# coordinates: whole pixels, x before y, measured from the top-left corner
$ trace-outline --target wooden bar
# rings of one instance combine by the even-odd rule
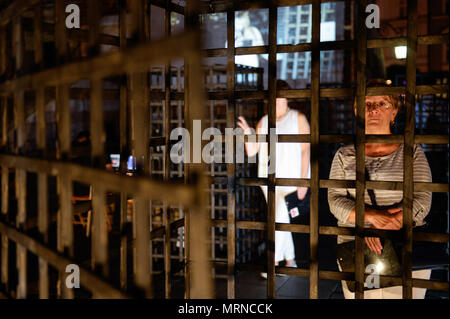
[[[403,221],[404,239],[402,249],[402,269],[403,299],[412,299],[412,245],[413,241],[412,236],[412,223],[414,183],[414,140],[415,118],[415,106],[416,66],[417,44],[417,0],[408,0],[407,5],[407,46],[406,77],[406,103],[405,108],[404,155],[403,192]]]
[[[365,135],[366,143],[395,143],[404,144],[404,135]],[[417,144],[448,144],[448,135],[415,135],[415,140],[413,141]],[[354,138],[352,134],[333,135],[329,135],[320,135],[319,138],[320,143],[352,143]],[[310,142],[310,136],[303,134],[295,134],[289,135],[281,134],[277,134],[278,141],[284,143],[303,143]],[[246,142],[255,138],[260,142],[265,142],[267,137],[266,135],[260,134],[255,134],[251,135],[244,135],[244,141]],[[220,134],[214,137],[219,141],[223,142],[223,138]]]
[[[151,297],[153,293],[151,289],[150,262],[150,255],[149,246],[150,240],[149,236],[150,226],[149,206],[147,201],[142,197],[135,197],[135,221],[134,219],[136,244],[135,249],[136,275],[135,282],[137,286],[143,290],[146,297]],[[139,174],[144,175],[148,170],[148,166],[143,164],[143,159],[148,158],[148,123],[149,118],[148,111],[148,104],[144,97],[143,92],[146,86],[145,81],[145,76],[142,74],[134,74],[130,76],[132,88],[131,94],[133,114],[132,115],[132,123],[134,147],[134,153]]]
[[[267,292],[267,297],[271,299],[275,298],[275,239],[276,193],[275,195],[276,188],[275,184],[276,174],[275,170],[276,164],[276,142],[271,140],[268,144],[270,164],[273,168],[274,172],[268,171],[267,204]],[[269,1],[269,47],[268,86],[269,95],[268,98],[268,135],[272,130],[276,130],[276,95],[277,90],[276,86],[277,76],[276,48],[277,40],[277,9],[275,0]]]
[[[356,141],[356,219],[355,228],[356,232],[355,241],[355,295],[356,299],[364,299],[364,273],[365,269],[364,264],[364,239],[362,235],[364,228],[364,224],[365,206],[364,202],[365,182],[365,106],[366,81],[366,61],[367,39],[367,30],[365,24],[365,16],[366,1],[364,0],[357,3],[357,50],[356,55],[357,59],[357,63],[356,67],[357,71],[357,118]]]
[[[39,0],[38,5],[34,7],[34,16],[33,20],[34,32],[34,61],[36,66],[40,71],[43,67],[43,41],[42,18],[42,10],[41,5]]]
[[[170,180],[170,168],[171,164],[169,147],[170,149],[170,136],[171,104],[170,94],[171,90],[171,65],[169,60],[165,65],[165,73],[164,77],[165,81],[164,122],[164,136],[165,140],[164,157],[164,180],[166,181]],[[165,226],[164,245],[164,268],[165,290],[165,298],[168,299],[171,297],[171,246],[170,215],[169,206],[165,200],[163,203],[163,222]],[[168,39],[171,35],[171,13],[170,6],[171,2],[170,0],[166,0],[165,13],[165,37]]]
[[[195,206],[189,212],[189,220],[185,220],[185,226],[187,222],[189,230],[186,244],[189,249],[190,276],[189,281],[189,298],[212,298],[214,295],[214,283],[212,277],[212,266],[210,261],[209,246],[211,240],[209,236],[210,232],[210,218],[206,212],[205,198],[203,193],[205,186],[205,181],[204,172],[206,171],[205,164],[200,161],[199,165],[192,163],[188,169],[189,179],[196,181],[196,186]],[[201,61],[201,56],[197,50],[191,54],[186,55],[185,62],[185,85],[188,84],[185,90],[187,106],[189,114],[187,120],[205,120],[204,104],[205,106],[205,98],[202,92],[202,77],[198,76],[202,72]],[[190,30],[198,31],[197,35],[193,40],[194,46],[197,48],[201,47],[200,31],[198,17],[199,7],[199,1],[189,1],[186,8],[185,29]],[[193,150],[193,142],[190,149]]]
[[[48,205],[48,176],[44,173],[38,173],[38,226],[39,232],[44,243],[48,243],[49,214]],[[36,139],[38,151],[41,155],[46,156],[46,129],[45,106],[45,88],[41,87],[36,92],[35,100],[36,106]],[[43,52],[42,39],[41,20],[42,16],[41,7],[37,6],[35,9],[34,23],[35,27],[35,40],[34,44],[35,52],[35,64],[39,69],[43,69]],[[49,283],[48,264],[43,258],[39,257],[39,299],[49,299]]]
[[[121,157],[120,162],[120,169],[122,176],[126,176],[128,151],[128,144],[129,140],[128,135],[128,96],[127,76],[122,76],[120,84],[120,108],[119,112],[120,122],[120,153]],[[120,252],[120,287],[122,290],[126,290],[128,286],[128,282],[127,273],[128,269],[127,264],[128,256],[127,209],[127,194],[123,192],[120,192],[120,231],[121,235]],[[126,0],[119,0],[119,25],[120,47],[123,51],[127,44],[127,4]]]
[[[319,159],[319,118],[320,83],[320,50],[319,46],[320,40],[321,10],[320,0],[315,0],[312,4],[312,38],[311,69],[311,178],[310,182],[311,186],[310,207],[310,256],[309,299],[318,299],[318,282],[319,262],[318,258],[319,224]]]
[[[93,219],[92,242],[92,264],[91,266],[94,271],[98,271],[107,277],[109,272],[108,261],[108,237],[105,194],[106,190],[104,186],[97,183],[92,183],[92,208]],[[104,143],[102,140],[104,132],[103,90],[103,80],[91,80],[90,119],[91,145],[91,160],[93,167],[100,169],[104,169]],[[90,43],[91,47],[95,47],[96,43]],[[95,40],[96,36],[90,36]]]
[[[367,48],[380,48],[400,46],[405,46],[407,43],[407,37],[397,37],[395,38],[377,39],[367,40]],[[354,49],[356,44],[354,40],[346,40],[342,41],[332,41],[322,42],[318,45],[321,51],[334,50],[347,50]],[[311,43],[301,43],[299,44],[287,44],[277,45],[277,53],[285,53],[306,52],[311,51],[312,46]],[[448,41],[448,34],[436,35],[418,36],[418,45],[429,45],[446,44]],[[267,45],[262,46],[240,47],[235,49],[235,55],[263,54],[267,54],[269,49]],[[226,49],[204,49],[203,51],[206,57],[222,57],[226,56]]]
[[[141,68],[140,73],[130,74],[132,121],[132,131],[133,149],[136,160],[137,174],[144,176],[148,175],[149,167],[149,123],[150,117],[149,113],[148,88],[148,81],[146,75]],[[135,215],[133,220],[135,244],[134,249],[135,254],[134,258],[135,264],[135,283],[137,287],[141,289],[146,298],[151,298],[153,295],[152,278],[150,266],[150,226],[149,203],[144,197],[136,197],[134,203]],[[132,24],[131,31],[133,43],[138,42],[144,43],[148,40],[145,28],[144,5],[143,1],[131,0],[130,5],[132,17]],[[151,64],[151,58],[146,62]]]
[[[19,90],[14,93],[14,125],[16,138],[14,150],[15,154],[23,154],[25,150],[25,104],[24,97],[25,91]],[[26,193],[27,189],[26,170],[18,168],[15,172],[15,183],[17,206],[16,227],[21,230],[24,230],[26,219]],[[26,248],[17,243],[17,253],[16,262],[18,278],[17,295],[18,300],[27,298],[27,252]],[[17,77],[22,72],[24,55],[24,40],[23,35],[22,20],[21,16],[16,16],[13,21],[13,37],[15,52],[15,60],[16,64],[15,68]]]
[[[9,253],[8,249],[9,245],[9,240],[7,236],[2,233],[1,236],[1,276],[0,280],[2,285],[7,292],[9,289],[9,271],[8,267],[9,261]],[[1,189],[2,193],[2,199],[1,216],[3,220],[7,220],[8,216],[8,212],[9,190],[9,168],[6,164],[1,166],[2,174],[2,185]],[[3,97],[0,99],[2,108],[2,147],[6,152],[8,145],[8,132],[7,128],[8,124],[8,116],[7,98]],[[2,36],[6,36],[5,30],[2,30]]]
[[[107,220],[106,216],[107,212],[105,194],[105,186],[93,183],[92,192],[93,227],[92,230],[92,249],[91,266],[94,271],[102,274],[106,279],[109,273],[108,256],[108,239]]]
[[[227,164],[227,181],[228,185],[227,194],[227,219],[228,223],[227,232],[227,299],[235,299],[235,274],[236,252],[236,190],[235,179],[236,167],[234,163],[232,164]],[[235,127],[235,120],[236,116],[235,111],[236,104],[234,92],[235,92],[235,74],[236,70],[235,65],[235,13],[232,9],[227,12],[227,41],[228,45],[227,50],[227,89],[228,93],[227,110],[227,127],[231,128]],[[226,145],[225,154],[233,154],[233,162],[235,162],[234,146],[237,141],[233,135],[231,144],[229,143]]]
[[[34,6],[40,2],[40,0],[17,0],[19,1],[14,1],[5,9],[0,12],[0,26],[3,27],[5,26],[23,13],[30,8]]]
[[[448,243],[449,239],[448,234],[441,234],[418,232],[413,232],[413,241],[441,243]],[[319,226],[319,235],[343,235],[354,236],[356,231],[354,227],[351,227]],[[397,231],[366,228],[363,231],[363,235],[372,237],[377,236],[381,238],[395,238],[397,239],[401,238],[401,232]],[[276,223],[275,228],[276,230],[285,231],[289,231],[295,233],[309,233],[310,229],[308,225],[296,225],[292,224]],[[254,230],[266,230],[267,226],[264,222],[244,221],[237,221],[235,226],[239,229]],[[216,219],[212,221],[212,227],[227,227],[227,220],[218,220]]]
[[[57,189],[59,196],[59,205],[57,221],[57,250],[61,253],[73,258],[73,233],[72,194],[72,182],[69,175],[57,177]],[[61,83],[59,86],[56,82],[56,101],[57,145],[56,156],[58,160],[65,160],[69,158],[71,147],[71,127],[69,87],[70,83]],[[64,0],[55,0],[55,42],[57,54],[56,60],[58,65],[62,65],[68,61],[68,45],[65,21],[66,16]],[[74,294],[73,290],[67,288],[65,284],[65,272],[59,272],[58,289],[58,297],[70,299],[74,298]]]
[[[55,251],[29,236],[26,235],[12,227],[0,221],[0,233],[5,234],[5,236],[18,243],[19,243],[32,253],[43,258],[60,272],[65,272],[66,266],[74,261]],[[127,298],[128,296],[95,274],[81,266],[80,267],[80,279],[81,285],[95,292],[105,298]]]
[[[196,184],[190,183],[186,185],[176,182],[166,183],[161,181],[153,180],[147,177],[138,177],[120,176],[107,171],[103,171],[73,163],[46,160],[34,159],[19,156],[7,155],[0,155],[0,161],[10,167],[26,168],[29,171],[36,172],[40,172],[56,176],[70,174],[72,179],[81,183],[90,184],[98,182],[108,186],[108,190],[118,192],[124,189],[128,189],[130,194],[143,196],[144,198],[166,200],[171,203],[179,203],[188,207],[192,206],[192,199],[196,192],[191,187]]]
[[[185,286],[184,299],[191,299],[191,251],[190,247],[191,229],[191,210],[185,210],[184,241],[184,282]],[[188,95],[191,89],[191,82],[189,74],[191,74],[191,66],[187,57],[184,57],[184,74],[185,78],[184,83],[184,94],[183,98],[184,104],[184,108],[183,112],[184,118],[184,127],[190,132],[192,132],[192,118],[190,110],[191,108],[190,99]],[[184,177],[184,183],[186,184],[191,183],[191,164],[186,161],[183,161]],[[191,7],[187,5],[185,12],[186,15],[184,28],[189,27],[192,19],[190,11]],[[194,24],[195,20],[191,23]]]
[[[96,183],[91,185],[92,197],[92,212],[93,216],[91,266],[94,271],[100,273],[105,277],[109,275],[108,254],[108,240],[107,217],[105,194],[106,188],[102,185]],[[91,164],[94,168],[103,169],[105,164],[104,145],[103,137],[105,133],[104,128],[103,84],[103,80],[100,78],[91,80],[90,111]],[[99,30],[100,10],[98,1],[88,1],[88,21],[89,25],[88,50],[89,57],[96,56],[99,52]],[[94,294],[94,298],[100,297]]]
[[[92,56],[96,56],[99,52],[99,34],[100,24],[99,24],[101,16],[100,15],[101,6],[101,2],[97,1],[88,1],[87,4],[88,23],[89,27],[88,36],[88,55],[92,57]]]
[[[322,88],[320,91],[320,98],[353,98],[355,95],[355,90],[351,88]],[[416,93],[422,95],[429,95],[446,93],[448,90],[448,85],[437,84],[435,85],[421,85],[417,86]],[[311,89],[292,89],[290,90],[281,90],[277,93],[277,97],[306,99],[311,97]],[[258,91],[247,91],[244,90],[235,92],[236,99],[249,100],[260,100],[267,99],[268,95],[268,91],[264,90]],[[403,94],[405,89],[404,87],[391,87],[387,88],[381,87],[372,87],[367,89],[366,95],[371,96],[375,95],[398,94]],[[207,92],[208,100],[222,100],[226,99],[226,92],[217,91]],[[172,98],[176,100],[181,99],[181,96],[177,93],[173,93]],[[159,92],[155,92],[155,98],[158,97]]]
[[[162,62],[194,52],[196,49],[193,44],[194,32],[188,31],[180,35],[176,35],[167,40],[137,45],[132,48],[120,51],[116,51],[92,58],[59,66],[48,70],[29,75],[25,75],[19,78],[0,83],[0,94],[4,94],[7,92],[13,92],[20,88],[24,90],[33,89],[43,86],[55,86],[75,82],[80,79],[87,78],[96,79],[120,75],[124,73],[141,72],[148,68],[150,64]],[[162,55],[160,52],[166,52]]]
[[[183,15],[185,14],[185,7],[182,6],[173,2],[170,2],[168,5],[167,2],[164,0],[151,0],[151,4],[153,5],[164,9],[169,8],[170,11]]]

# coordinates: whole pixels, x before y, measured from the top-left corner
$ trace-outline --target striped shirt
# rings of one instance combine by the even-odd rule
[[[371,181],[392,181],[403,182],[404,146],[402,143],[393,153],[385,156],[374,157],[365,155],[365,167]],[[330,188],[328,191],[328,200],[331,213],[338,219],[338,226],[347,227],[355,227],[354,223],[346,222],[350,214],[351,210],[355,207],[356,195],[356,189]],[[348,145],[340,148],[336,153],[333,160],[330,172],[329,178],[339,180],[356,180],[356,153],[353,145]],[[413,220],[417,226],[422,226],[431,206],[431,192],[413,192]],[[425,155],[420,145],[414,145],[414,161],[413,176],[415,182],[431,182],[431,172]],[[384,206],[397,205],[402,208],[403,191],[399,190],[374,190],[377,206]],[[354,236],[338,236],[338,243],[354,240]],[[365,205],[371,205],[372,204],[368,193],[366,189],[365,194]],[[371,227],[371,224],[366,222],[364,227]]]

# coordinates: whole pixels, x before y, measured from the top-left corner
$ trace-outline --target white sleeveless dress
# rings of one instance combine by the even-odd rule
[[[277,178],[301,178],[302,152],[300,143],[277,143],[276,148],[276,165],[275,174]],[[295,260],[295,253],[292,236],[290,232],[275,231],[275,261],[278,262],[284,260]],[[276,223],[289,223],[289,216],[284,196],[297,190],[296,186],[276,186],[275,204],[276,208],[275,219]],[[276,121],[276,134],[299,134],[298,125],[298,116],[299,112],[288,108],[286,114],[280,119]],[[266,178],[268,174],[269,163],[268,158],[268,143],[261,143],[259,148],[258,171],[258,177],[262,178]],[[267,134],[268,130],[268,115],[265,115],[262,119],[260,134]],[[267,186],[261,186],[262,190],[267,202]],[[310,178],[310,167],[308,167],[308,173],[307,178]]]

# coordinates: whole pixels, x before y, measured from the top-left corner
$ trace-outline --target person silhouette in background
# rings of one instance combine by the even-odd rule
[[[276,178],[310,178],[310,143],[277,143],[276,148]],[[306,116],[296,110],[289,108],[287,98],[276,98],[276,134],[310,134],[310,127]],[[285,199],[285,196],[296,191],[299,200],[305,199],[308,189],[307,187],[284,186],[276,186],[275,193],[275,221],[278,223],[289,223],[289,214]],[[292,232],[275,231],[275,266],[285,259],[287,267],[297,267],[295,259],[295,253]],[[249,142],[245,144],[246,153],[250,157],[254,156],[259,152],[258,165],[258,177],[263,178],[268,178],[268,143]],[[256,128],[256,134],[268,134],[268,115],[266,114],[258,122]],[[250,128],[244,117],[240,115],[237,125],[243,129],[245,135],[252,134],[252,128]],[[289,84],[282,80],[277,80],[277,90],[281,90],[290,89]],[[262,186],[262,190],[267,202],[267,186]],[[262,273],[263,278],[267,278],[267,273]]]

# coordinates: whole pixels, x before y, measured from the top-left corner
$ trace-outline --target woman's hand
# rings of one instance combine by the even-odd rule
[[[252,133],[250,128],[247,122],[243,116],[239,116],[238,119],[237,124],[243,131],[245,135],[250,135]]]
[[[399,227],[395,230],[401,229],[403,225],[403,210],[400,208],[392,208],[387,210],[387,212],[393,216],[397,221],[397,225],[399,225]]]
[[[395,208],[394,209],[384,210],[366,210],[367,221],[371,223],[375,229],[398,230],[402,228],[402,223],[403,213],[401,209]]]
[[[402,228],[403,220],[403,212],[401,208],[393,208],[386,210],[366,210],[367,217],[367,221],[371,222],[374,229],[381,229],[398,230]],[[371,250],[376,254],[381,254],[383,247],[381,243],[380,238],[374,237],[365,237],[365,241],[370,250]]]
[[[308,189],[308,187],[297,187],[297,195],[299,200],[303,200],[305,197],[307,193]]]
[[[376,254],[381,254],[382,252],[383,247],[381,243],[380,238],[376,237],[365,237],[365,241],[370,250],[371,250]]]
[[[238,119],[237,124],[243,131],[245,135],[250,135],[255,132],[253,130],[249,125],[243,116],[239,116]],[[248,156],[251,157],[257,154],[259,150],[259,143],[257,142],[245,142],[244,144]],[[261,121],[257,124],[256,132],[258,132],[258,127],[260,127],[260,125]]]

